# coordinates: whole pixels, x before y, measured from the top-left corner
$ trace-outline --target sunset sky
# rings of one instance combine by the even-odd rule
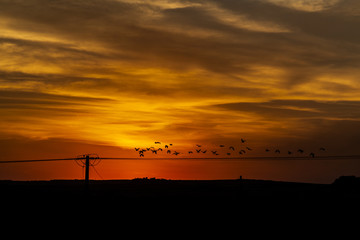
[[[102,156],[138,156],[133,147],[154,147],[154,142],[171,143],[181,151],[194,148],[195,144],[201,144],[209,149],[220,144],[239,146],[243,137],[253,149],[253,156],[265,155],[265,148],[295,151],[303,147],[308,153],[325,146],[327,155],[345,155],[360,154],[360,1],[355,0],[118,0],[0,0],[0,143],[1,149],[0,160],[70,157],[85,153],[95,152]],[[21,174],[13,169],[13,174]]]

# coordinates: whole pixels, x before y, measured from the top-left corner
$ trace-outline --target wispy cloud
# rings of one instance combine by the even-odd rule
[[[321,11],[326,10],[332,7],[333,7],[340,2],[342,1],[340,0],[263,0],[277,5],[286,7],[302,11],[313,12]]]

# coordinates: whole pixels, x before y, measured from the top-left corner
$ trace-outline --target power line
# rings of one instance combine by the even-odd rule
[[[36,162],[40,162],[57,161],[61,161],[76,160],[76,158],[65,158],[61,159],[33,159],[27,160],[29,159],[23,160],[14,160],[0,161],[0,165],[2,163],[19,163]]]
[[[98,158],[95,160],[125,160],[123,161],[130,160],[140,160],[138,161],[147,160],[220,160],[261,160],[328,160],[351,159],[360,159],[360,155],[345,155],[343,156],[316,156],[315,158],[311,157],[297,156],[291,156],[293,157],[288,156],[264,157],[258,156],[260,157],[172,157],[174,158],[168,157],[149,158],[129,157],[112,157]],[[24,163],[39,162],[60,161],[64,161],[79,160],[79,158],[63,158],[61,159],[32,159],[16,160],[12,160],[0,161],[0,164],[15,163]],[[99,162],[94,163],[96,164],[90,164],[95,167]]]

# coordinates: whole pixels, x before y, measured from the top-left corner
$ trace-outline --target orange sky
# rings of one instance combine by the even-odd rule
[[[102,156],[138,156],[133,147],[150,147],[157,141],[174,144],[183,155],[199,143],[210,149],[220,144],[242,146],[240,139],[245,138],[253,149],[252,156],[264,155],[264,148],[270,148],[273,157],[275,148],[284,149],[283,153],[303,148],[308,152],[317,151],[324,145],[329,155],[359,154],[360,132],[360,38],[359,27],[360,3],[356,0],[321,0],[305,1],[261,0],[183,1],[157,0],[153,1],[127,0],[52,1],[42,0],[0,0],[0,140],[3,153],[0,160],[29,158],[70,157],[95,151]],[[19,167],[12,167],[11,173],[0,178],[37,178],[62,178],[57,175],[46,175],[34,172],[24,176]],[[222,174],[204,173],[201,178],[238,177],[236,172],[227,175],[227,167],[223,166]],[[132,178],[130,172],[116,174],[104,169],[104,177]],[[192,175],[173,173],[169,167],[167,177],[185,178]],[[143,174],[156,172],[150,162],[138,165],[150,167]],[[184,168],[193,164],[185,163]]]

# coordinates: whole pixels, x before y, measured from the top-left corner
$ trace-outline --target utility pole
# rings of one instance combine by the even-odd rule
[[[97,165],[101,160],[97,154],[93,153],[91,154],[87,154],[79,155],[75,158],[75,162],[80,166],[84,168],[85,166],[85,179],[84,184],[85,186],[85,190],[88,191],[89,187],[90,175],[89,171],[91,166],[93,167]]]
[[[90,159],[89,155],[86,155],[85,166],[85,186],[86,190],[88,190],[89,184],[89,171],[90,163]]]

